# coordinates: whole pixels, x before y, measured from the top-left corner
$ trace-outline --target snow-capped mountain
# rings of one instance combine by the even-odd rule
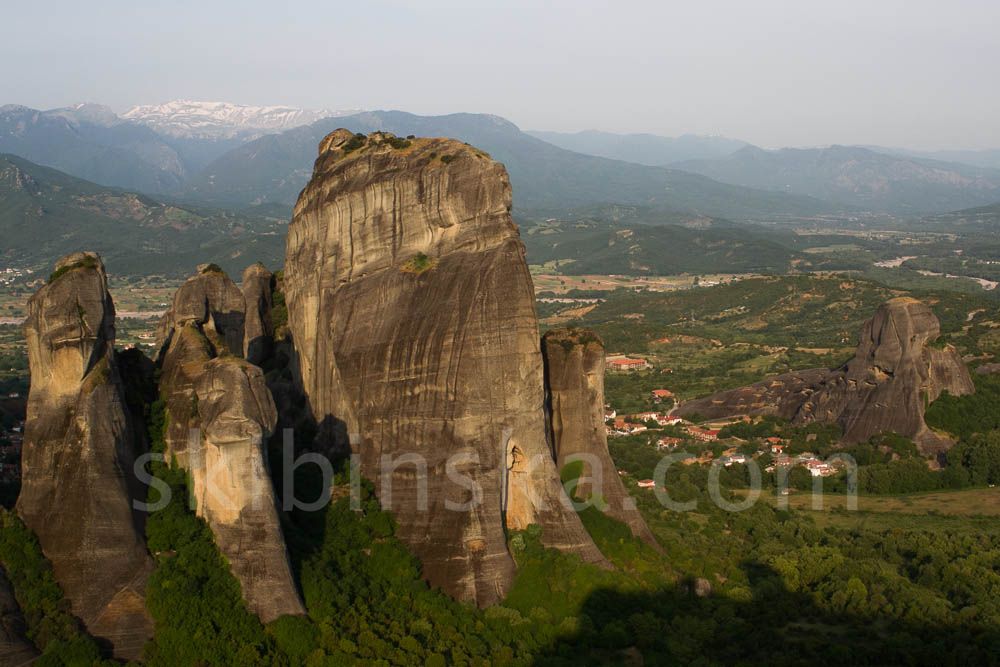
[[[275,133],[314,122],[325,117],[351,114],[357,111],[309,110],[283,106],[252,106],[221,102],[207,102],[184,100],[175,100],[164,104],[135,106],[126,111],[122,117],[145,125],[164,135],[180,138],[228,139],[235,138],[248,139],[265,134]]]

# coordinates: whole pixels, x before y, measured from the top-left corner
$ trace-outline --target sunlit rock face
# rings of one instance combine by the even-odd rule
[[[393,511],[399,523],[398,534],[421,559],[427,580],[455,596],[484,606],[500,600],[509,588],[515,567],[504,532],[539,524],[545,544],[579,554],[588,562],[605,562],[573,511],[567,508],[545,432],[543,374],[532,286],[517,229],[510,217],[511,192],[505,168],[477,149],[450,139],[400,139],[379,132],[361,139],[342,129],[323,139],[312,179],[299,198],[288,235],[284,287],[302,387],[324,440],[351,436],[351,448],[360,455],[363,474],[375,481],[382,503]],[[383,456],[399,464],[383,471]],[[413,454],[420,463],[406,463]]]
[[[207,264],[199,266],[195,274],[187,279],[175,294],[171,307],[164,315],[159,325],[158,338],[161,345],[168,345],[171,333],[180,326],[198,326],[212,345],[214,354],[228,353],[243,356],[246,313],[247,307],[242,292],[225,273],[215,265]]]
[[[25,329],[32,382],[28,403],[22,462],[22,488],[16,509],[26,525],[35,532],[74,613],[82,620],[90,633],[111,643],[116,656],[136,659],[152,633],[152,623],[144,607],[145,584],[153,564],[145,548],[141,515],[133,511],[133,501],[146,499],[134,470],[136,443],[130,424],[114,349],[114,309],[103,264],[95,253],[74,253],[57,262],[53,278],[30,299]]]
[[[967,368],[956,350],[951,346],[938,347],[933,345],[940,335],[940,323],[927,305],[913,298],[899,297],[882,304],[862,328],[855,356],[841,368],[832,370],[818,369],[785,374],[748,387],[729,391],[686,403],[677,411],[681,416],[696,414],[711,418],[739,414],[776,414],[797,423],[822,422],[838,423],[843,430],[843,441],[847,443],[865,442],[879,433],[893,432],[912,438],[926,455],[937,453],[949,447],[952,442],[932,432],[924,421],[925,407],[946,391],[956,396],[971,394],[975,389]]]
[[[588,501],[609,516],[628,525],[633,534],[655,548],[659,548],[651,532],[622,483],[608,450],[607,433],[604,421],[604,404],[605,349],[602,341],[594,332],[582,329],[557,329],[546,332],[542,340],[542,349],[545,360],[546,384],[554,453],[559,470],[567,477],[567,466],[578,466],[579,475],[575,493],[577,498]]]
[[[165,346],[161,354],[160,394],[167,414],[166,457],[189,472],[196,512],[205,519],[239,583],[248,607],[266,623],[284,614],[305,613],[292,576],[263,445],[272,433],[278,416],[261,369],[240,357],[244,347],[244,296],[224,273],[201,270],[181,287],[165,320]]]

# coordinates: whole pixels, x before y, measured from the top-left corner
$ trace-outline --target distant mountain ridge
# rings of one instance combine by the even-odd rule
[[[228,270],[238,270],[257,260],[280,265],[284,247],[285,221],[199,207],[188,207],[162,202],[148,196],[95,184],[11,155],[0,153],[0,233],[4,240],[0,258],[5,265],[28,269],[41,265],[50,266],[54,259],[82,248],[91,248],[102,255],[110,269],[119,274],[148,274],[187,275],[196,264],[211,260]]]
[[[1000,198],[1000,170],[880,153],[865,148],[835,145],[827,148],[765,150],[749,145],[722,159],[676,162],[673,167],[700,174],[719,181],[749,187],[814,197],[829,202],[868,210],[907,214],[939,213],[989,204]]]
[[[54,168],[96,183],[146,192],[162,192],[178,189],[186,178],[188,170],[180,153],[153,130],[143,125],[121,120],[110,108],[99,105],[85,104],[64,108],[42,111],[18,105],[0,106],[0,152],[12,153],[36,163]]]
[[[562,148],[585,154],[650,166],[666,166],[679,161],[719,158],[726,156],[748,145],[745,141],[718,136],[703,136],[687,134],[676,137],[668,137],[645,133],[623,134],[589,130],[575,133],[568,133],[545,131],[526,131],[530,135]]]
[[[701,176],[677,170],[629,163],[567,151],[523,132],[513,123],[497,116],[465,113],[437,116],[421,116],[399,111],[371,111],[344,117],[330,118],[274,135],[267,135],[233,150],[217,159],[189,184],[186,196],[227,206],[270,202],[293,203],[309,177],[319,141],[328,133],[341,127],[357,132],[388,130],[398,135],[441,136],[454,137],[485,150],[507,167],[513,185],[515,209],[562,210],[598,203],[640,204],[665,210],[684,211],[724,217],[810,215],[831,212],[835,207],[811,198],[766,192],[720,183]]]
[[[949,162],[994,169],[1000,169],[1000,148],[979,150],[935,150],[931,151],[867,145],[862,147],[881,153]]]
[[[134,106],[122,114],[122,118],[143,124],[164,135],[176,138],[233,139],[239,137],[250,139],[308,124],[327,117],[350,114],[358,111],[310,110],[286,106],[262,106],[244,105],[225,102],[212,102],[185,100],[175,100],[166,103]]]
[[[820,149],[786,149],[767,151],[734,139],[686,135],[674,138],[643,134],[522,132],[516,125],[498,116],[462,113],[439,116],[419,116],[399,111],[348,112],[177,100],[163,104],[134,107],[121,116],[100,104],[81,104],[43,111],[18,105],[0,106],[0,150],[101,185],[223,207],[262,205],[289,207],[309,177],[319,139],[340,126],[360,133],[383,129],[402,135],[453,136],[484,149],[507,166],[514,187],[515,207],[522,211],[562,213],[587,206],[606,204],[638,205],[659,210],[735,219],[775,220],[867,211],[919,217],[991,204],[1000,199],[1000,169],[930,160],[899,150],[838,146]],[[985,150],[969,157],[988,164],[992,154]]]

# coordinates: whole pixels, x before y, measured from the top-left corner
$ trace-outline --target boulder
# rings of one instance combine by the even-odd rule
[[[24,327],[32,379],[22,457],[22,488],[16,508],[26,525],[34,531],[74,612],[93,635],[109,642],[118,658],[138,658],[152,633],[152,623],[144,607],[145,584],[153,564],[145,548],[142,516],[133,509],[133,500],[145,500],[145,489],[134,472],[136,445],[114,351],[115,313],[103,264],[95,253],[76,253],[59,260],[51,280],[30,299]]]
[[[565,498],[545,435],[543,369],[531,281],[518,232],[510,217],[511,191],[505,168],[477,149],[452,139],[399,139],[385,132],[362,138],[340,129],[322,140],[312,179],[297,201],[287,240],[284,287],[301,386],[319,429],[320,444],[347,432],[364,475],[374,481],[382,503],[396,515],[399,535],[422,561],[425,578],[453,596],[485,606],[501,600],[511,584],[515,566],[507,545],[507,531],[541,525],[543,544],[578,554],[587,562],[607,564]]]
[[[979,366],[975,369],[976,375],[983,375],[1000,374],[1000,363],[986,363]]]
[[[581,500],[588,500],[610,517],[626,524],[634,535],[655,548],[659,547],[635,503],[624,487],[609,453],[604,415],[605,350],[602,340],[592,331],[581,329],[557,329],[546,332],[541,342],[544,356],[548,412],[554,452],[558,467],[565,479],[568,465],[579,466],[578,482],[573,494]]]

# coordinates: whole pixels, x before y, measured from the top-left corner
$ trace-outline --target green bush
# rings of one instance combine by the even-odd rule
[[[361,133],[357,133],[341,147],[345,154],[352,152],[363,147],[367,142],[367,137]]]
[[[945,392],[926,409],[925,420],[929,426],[952,434],[962,439],[967,439],[975,433],[983,433],[1000,428],[1000,375],[974,375],[974,381],[976,390],[974,394],[958,397]]]
[[[83,268],[97,268],[99,264],[97,259],[88,255],[81,260],[61,267],[49,275],[48,283],[52,283],[60,277],[76,269]]]

